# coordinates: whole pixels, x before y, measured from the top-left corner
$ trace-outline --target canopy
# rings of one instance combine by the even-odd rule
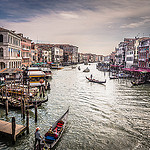
[[[47,62],[47,64],[55,64],[52,62]]]
[[[109,65],[112,67],[125,67],[122,65]]]
[[[140,69],[130,68],[123,68],[122,70],[133,72],[137,72],[146,73],[150,72],[150,69],[138,68]]]
[[[28,76],[45,76],[45,73],[42,71],[28,71]]]

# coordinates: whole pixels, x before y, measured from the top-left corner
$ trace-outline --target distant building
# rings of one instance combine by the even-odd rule
[[[52,49],[53,45],[51,44],[50,44],[39,43],[35,44],[37,48],[38,52],[37,58],[38,62],[42,62],[44,63],[47,62],[45,63],[50,62],[52,61]]]
[[[63,60],[64,58],[63,62],[66,63],[71,64],[78,63],[78,47],[76,46],[71,45],[67,44],[55,44],[55,46],[61,48],[59,49],[63,49]]]
[[[83,53],[78,53],[78,63],[83,63],[84,62]]]
[[[38,49],[37,45],[33,42],[32,44],[31,42],[31,60],[32,64],[34,64],[38,62]]]
[[[125,57],[124,64],[123,62],[124,67],[129,68],[133,67],[134,65],[134,59],[135,45],[134,46],[135,42],[135,39],[131,38],[124,38],[125,48],[125,54],[124,52]]]
[[[104,60],[104,56],[102,55],[97,55],[98,59],[98,62],[103,62]]]
[[[52,62],[56,63],[60,63],[58,64],[62,63],[63,57],[63,50],[57,47],[53,46],[52,49]]]
[[[115,63],[116,58],[115,60],[115,58],[116,52],[112,52],[110,55],[110,63],[114,65]]]
[[[110,55],[106,55],[108,56],[104,56],[104,63],[109,64],[110,62]]]
[[[130,68],[133,67],[134,57],[134,50],[132,48],[130,51],[129,49],[126,53],[126,59],[125,60],[126,64],[126,68]]]
[[[0,28],[0,69],[7,68],[20,68],[21,66],[21,59],[22,61],[21,52],[21,37],[14,32],[16,31],[12,31],[2,28]]]

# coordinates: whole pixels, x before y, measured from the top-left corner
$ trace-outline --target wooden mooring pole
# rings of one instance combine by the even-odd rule
[[[26,118],[26,122],[27,134],[29,134],[29,110],[27,108],[26,116],[27,114]]]
[[[42,97],[42,84],[40,87],[40,97]]]
[[[45,88],[43,84],[42,89],[43,97],[45,97]]]
[[[47,80],[45,80],[45,89],[47,92]]]
[[[24,99],[22,100],[23,104],[23,119],[25,119],[25,100]]]
[[[5,104],[6,116],[8,115],[8,99],[6,97]]]
[[[37,123],[37,101],[35,104],[35,123]]]
[[[16,124],[15,117],[12,117],[12,143],[15,144],[16,140],[15,130],[16,128]]]

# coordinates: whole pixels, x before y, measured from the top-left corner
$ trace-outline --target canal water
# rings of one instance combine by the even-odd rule
[[[34,134],[36,127],[40,127],[42,137],[49,128],[66,110],[70,105],[70,109],[67,126],[63,135],[56,148],[56,150],[150,150],[150,85],[132,86],[128,80],[120,79],[110,80],[108,72],[104,73],[96,69],[96,64],[92,64],[90,65],[80,65],[81,70],[75,69],[71,69],[71,67],[66,67],[62,70],[57,70],[53,71],[53,79],[50,81],[51,85],[51,91],[48,93],[49,101],[38,108],[38,122],[34,124],[34,109],[30,109],[30,134],[23,136],[17,140],[16,144],[13,146],[9,140],[5,139],[0,139],[0,149],[13,150],[32,150],[34,143]],[[5,116],[5,110],[0,108],[0,119],[10,121],[12,116],[15,116],[17,124],[25,124],[25,121],[22,120],[20,111],[9,110],[9,114],[7,118]],[[93,78],[101,80],[107,79],[106,84],[89,83],[85,77],[91,75],[92,72]],[[83,70],[87,67],[89,67],[90,71],[89,73],[84,73]]]

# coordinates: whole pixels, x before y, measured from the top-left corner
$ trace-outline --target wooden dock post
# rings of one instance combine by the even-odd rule
[[[2,86],[2,102],[3,100],[4,92],[3,94],[4,91]]]
[[[45,80],[45,89],[47,92],[47,80]]]
[[[50,90],[51,88],[50,87],[50,83],[48,81],[48,85],[47,89]]]
[[[23,114],[23,101],[21,96],[21,117]]]
[[[5,103],[6,115],[7,117],[8,113],[8,99],[6,97]]]
[[[16,140],[15,130],[16,126],[15,117],[12,117],[12,143],[15,144]]]
[[[42,88],[43,93],[43,97],[45,97],[45,89],[44,84]]]
[[[23,101],[23,119],[25,119],[25,101],[23,99],[22,103]]]
[[[26,122],[27,134],[29,134],[29,110],[27,108],[26,116],[27,114],[26,118]]]
[[[37,121],[37,101],[35,104],[35,124]]]
[[[40,87],[40,98],[42,95],[42,84]]]

